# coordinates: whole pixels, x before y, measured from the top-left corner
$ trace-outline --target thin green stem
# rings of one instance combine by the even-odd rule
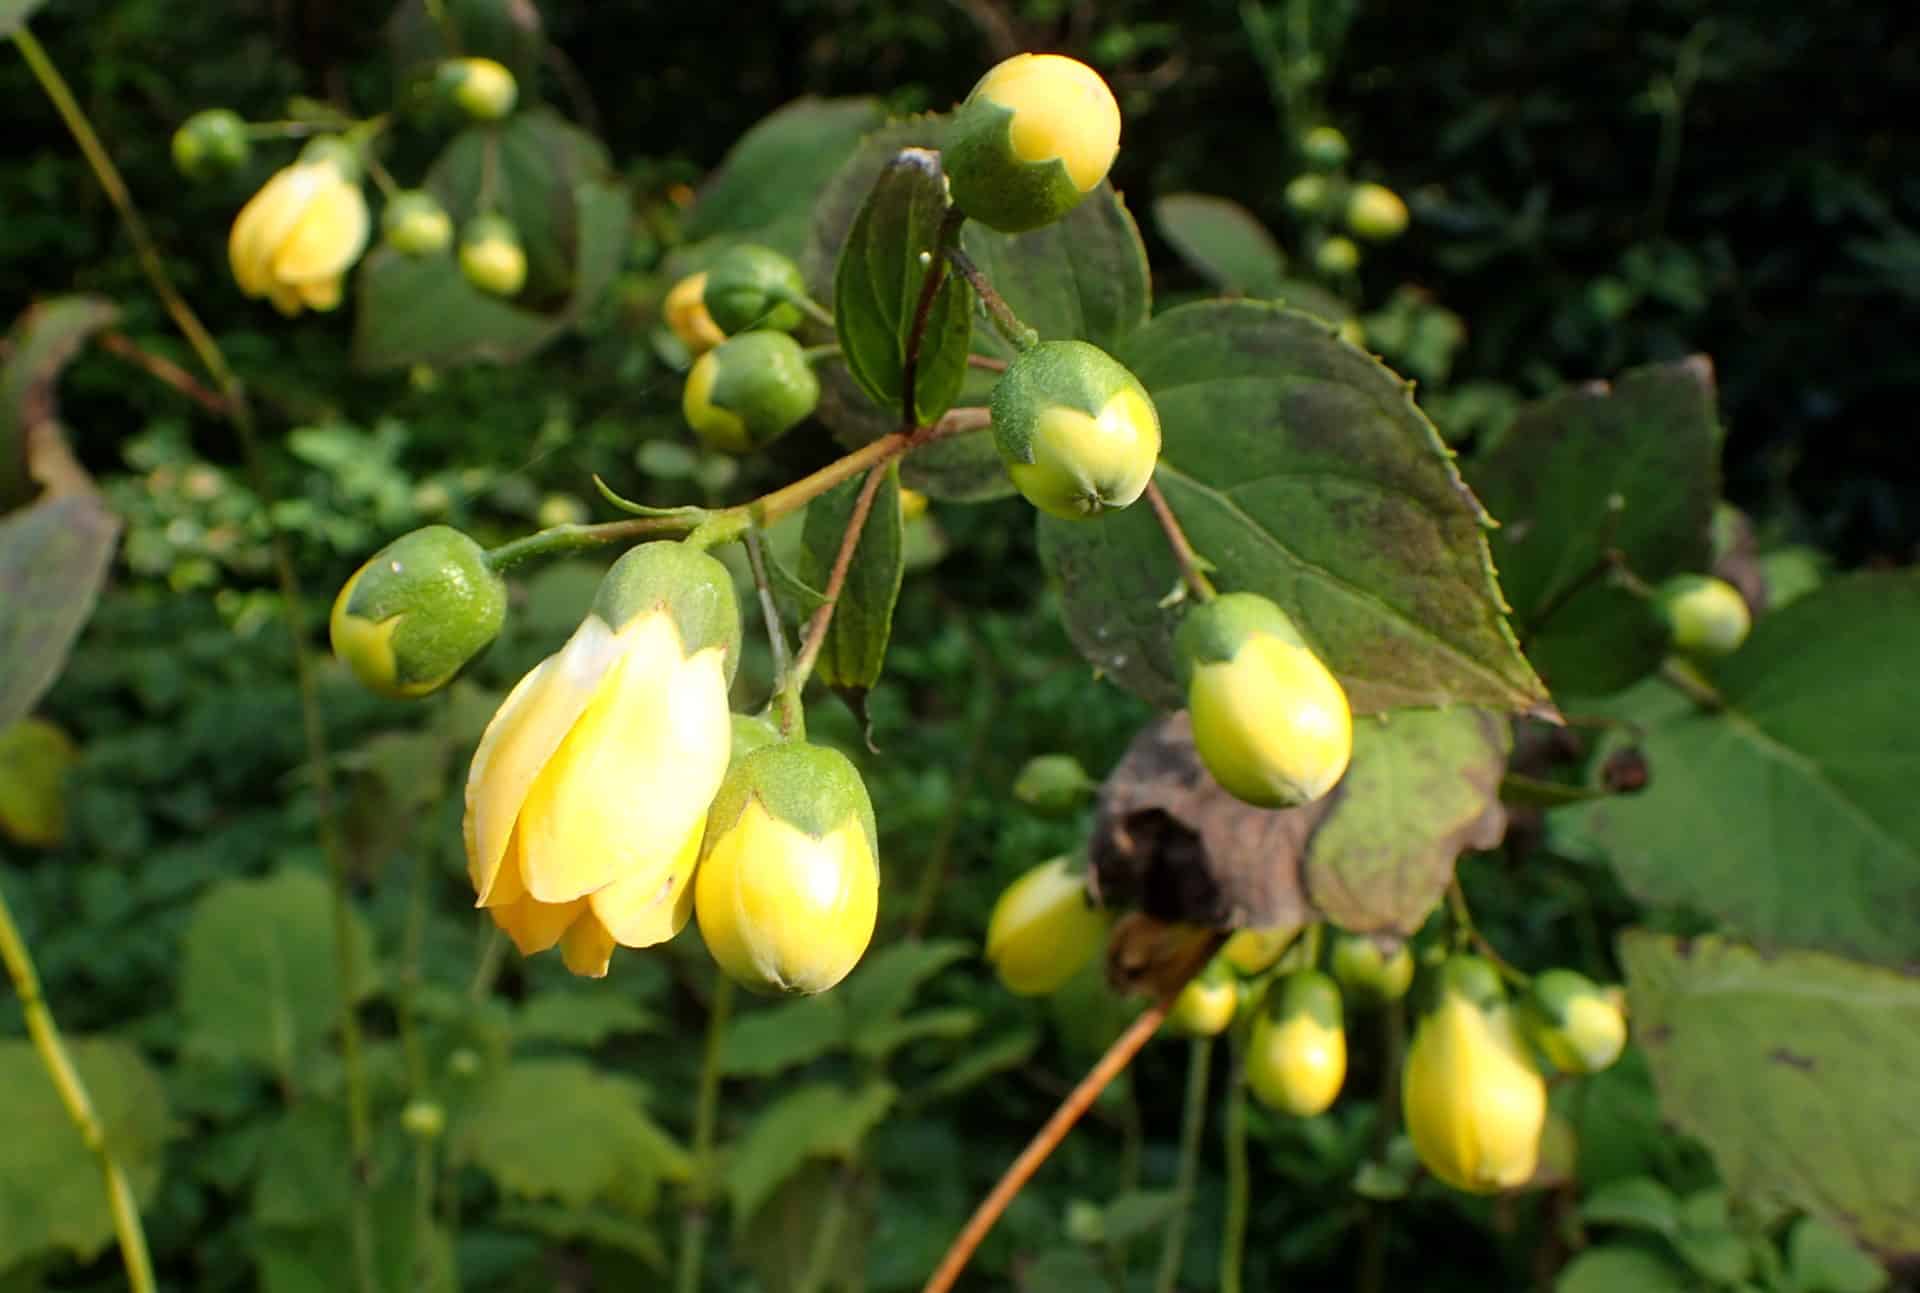
[[[100,1165],[116,1234],[131,1293],[154,1293],[156,1285],[141,1219],[131,1185],[113,1153],[85,1085],[71,1061],[59,1028],[46,1001],[28,948],[15,923],[4,893],[0,890],[0,957],[16,990],[29,1037],[71,1120]]]
[[[836,330],[836,323],[834,315],[820,304],[804,293],[783,293],[776,294],[776,299],[796,307],[811,319],[830,330]]]
[[[718,975],[709,1008],[709,1016],[696,1103],[692,1147],[693,1175],[682,1219],[675,1293],[699,1293],[706,1235],[711,1219],[716,1173],[715,1139],[720,1080],[720,1058],[733,1001],[734,984],[724,973]]]
[[[1021,321],[992,285],[986,276],[954,240],[943,245],[946,258],[953,267],[973,288],[997,329],[1016,353],[1028,350],[1039,342],[1039,334]]]
[[[1508,962],[1478,929],[1474,922],[1464,891],[1457,874],[1450,882],[1447,892],[1449,915],[1453,923],[1456,948],[1468,945],[1489,961],[1504,980],[1517,987],[1524,987],[1529,981],[1529,976]]]
[[[1230,1065],[1225,1116],[1226,1204],[1221,1246],[1218,1293],[1241,1293],[1243,1286],[1243,1263],[1250,1205],[1250,1174],[1247,1145],[1247,1100],[1242,1043],[1236,1034],[1230,1040]]]
[[[771,588],[760,533],[757,528],[748,528],[745,537],[745,544],[769,641],[775,684],[773,702],[777,709],[780,730],[786,734],[804,738],[804,717],[797,698],[784,684],[791,667],[791,657],[784,625]]]
[[[1182,1263],[1189,1217],[1198,1176],[1200,1150],[1204,1130],[1213,1043],[1212,1037],[1195,1037],[1189,1044],[1189,1059],[1174,1192],[1174,1207],[1167,1223],[1155,1285],[1155,1293],[1175,1293]]]
[[[851,1188],[850,1167],[843,1171],[830,1193],[816,1230],[806,1266],[799,1281],[794,1287],[794,1293],[819,1293],[831,1276],[843,1232],[851,1212],[848,1201]]]
[[[483,1001],[490,995],[503,962],[507,940],[497,927],[488,930],[486,940],[483,944],[468,991],[469,998],[476,1002]]]
[[[840,358],[843,354],[843,348],[837,343],[827,343],[820,345],[803,348],[800,354],[803,360],[812,365]]]

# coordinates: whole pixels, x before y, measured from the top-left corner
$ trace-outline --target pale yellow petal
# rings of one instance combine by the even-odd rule
[[[277,283],[270,283],[267,290],[268,297],[275,309],[284,316],[290,318],[298,316],[302,312],[303,304],[301,295],[297,288]]]
[[[592,911],[619,944],[634,948],[650,947],[671,939],[685,926],[692,912],[694,896],[691,883],[704,834],[705,814],[688,834],[666,877],[643,874],[622,878],[595,892],[589,899]]]
[[[578,976],[600,978],[606,975],[616,941],[590,910],[581,915],[569,926],[561,940],[562,959],[569,971]]]
[[[358,187],[338,178],[336,171],[333,183],[323,183],[314,193],[299,218],[275,248],[271,258],[271,275],[279,282],[293,284],[338,277],[362,254],[369,234],[370,218],[364,195]]]
[[[299,296],[309,308],[321,311],[330,311],[338,306],[342,297],[342,279],[338,276],[330,278],[303,282],[296,285]]]
[[[497,925],[509,935],[522,955],[532,955],[552,948],[572,926],[584,916],[589,916],[584,900],[563,904],[543,904],[524,896],[518,903],[488,908],[489,913]]]
[[[237,283],[249,296],[266,296],[271,283],[273,255],[300,218],[312,196],[329,177],[338,177],[332,168],[299,163],[276,172],[242,209],[231,230],[229,245],[230,264]]]

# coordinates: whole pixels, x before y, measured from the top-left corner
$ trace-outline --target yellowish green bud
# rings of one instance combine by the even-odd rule
[[[1674,650],[1711,657],[1729,654],[1742,646],[1751,628],[1751,611],[1739,591],[1726,581],[1709,575],[1689,574],[1672,577],[1659,588],[1654,607],[1668,627]]]
[[[1016,487],[1036,508],[1063,519],[1079,520],[1134,503],[1150,483],[1162,442],[1157,413],[1144,387],[1123,365],[1090,343],[1072,340],[1041,343],[1016,357],[996,384],[989,401],[995,443]]]
[[[386,244],[404,255],[422,257],[441,253],[452,243],[453,224],[449,214],[434,195],[423,190],[409,190],[394,195],[388,202],[382,216],[382,234]]]
[[[1271,968],[1294,942],[1299,933],[1298,928],[1290,927],[1244,929],[1234,932],[1221,949],[1220,955],[1242,976],[1253,977]]]
[[[1406,230],[1409,217],[1404,201],[1393,190],[1376,183],[1363,183],[1353,187],[1349,193],[1346,211],[1347,226],[1359,237],[1375,241],[1395,239]]]
[[[172,156],[177,169],[188,178],[200,179],[234,170],[246,163],[251,153],[251,145],[244,120],[235,112],[221,107],[196,112],[176,130],[171,142]]]
[[[1350,147],[1344,134],[1336,128],[1323,125],[1308,130],[1301,140],[1302,154],[1311,165],[1323,170],[1334,170],[1344,165],[1350,156]]]
[[[1627,1042],[1627,1021],[1618,1003],[1608,992],[1575,971],[1555,968],[1535,976],[1523,1003],[1521,1017],[1527,1036],[1541,1053],[1560,1071],[1574,1075],[1596,1074],[1615,1063]]]
[[[954,116],[942,155],[954,202],[967,216],[1001,232],[1016,233],[1045,226],[1067,213],[1104,180],[1117,153],[1121,123],[1118,105],[1101,75],[1081,62],[1058,55],[1022,53],[995,66],[975,86]]]
[[[425,695],[447,684],[496,638],[504,622],[507,597],[504,583],[488,564],[485,552],[470,537],[451,527],[436,525],[410,532],[382,548],[341,587],[329,617],[332,650],[363,685],[383,695],[403,699]]]
[[[1433,977],[1433,996],[1435,1000],[1446,995],[1458,995],[1483,1009],[1491,1009],[1506,1003],[1506,989],[1495,966],[1484,957],[1471,954],[1447,955],[1440,963]]]
[[[795,301],[806,298],[805,285],[798,266],[789,258],[770,248],[749,243],[727,248],[707,269],[702,301],[713,322],[723,334],[733,335],[752,330],[790,332],[797,328],[804,315]]]
[[[706,273],[698,273],[684,278],[675,284],[664,300],[664,315],[668,326],[692,355],[699,356],[726,341],[726,335],[714,321],[704,301],[707,278]]]
[[[1024,996],[1046,995],[1060,988],[1098,954],[1107,939],[1109,914],[1093,906],[1087,894],[1083,875],[1072,869],[1069,857],[1058,857],[1026,871],[1005,889],[997,900],[988,923],[984,953],[1007,991]]]
[[[1176,631],[1175,650],[1186,687],[1196,750],[1219,785],[1247,803],[1270,808],[1291,807],[1318,799],[1335,785],[1346,770],[1352,751],[1352,719],[1344,690],[1300,636],[1289,618],[1268,599],[1251,593],[1228,593],[1192,609]]]
[[[1420,1159],[1437,1178],[1465,1192],[1490,1193],[1523,1185],[1535,1172],[1547,1112],[1545,1084],[1519,1036],[1509,1009],[1501,1004],[1485,1010],[1457,992],[1443,992],[1434,1010],[1419,1021],[1401,1080],[1406,1129]]]
[[[1265,1005],[1255,1020],[1246,1057],[1246,1076],[1253,1094],[1264,1104],[1280,1112],[1308,1118],[1324,1112],[1339,1094],[1346,1073],[1347,1053],[1340,994],[1332,979],[1317,971],[1307,970],[1285,976],[1270,987]]]
[[[1189,981],[1177,996],[1167,1015],[1166,1026],[1172,1032],[1192,1038],[1219,1036],[1231,1025],[1240,1003],[1240,986],[1230,966],[1216,955],[1199,975]]]
[[[1056,815],[1070,813],[1084,804],[1098,791],[1098,785],[1074,757],[1064,754],[1048,754],[1034,757],[1025,764],[1014,781],[1013,794],[1018,801],[1040,813]]]
[[[527,267],[525,254],[517,231],[510,221],[496,215],[482,215],[474,218],[463,228],[458,259],[463,276],[477,289],[496,296],[511,297],[519,293],[525,282]]]
[[[1387,946],[1373,936],[1342,932],[1335,935],[1330,956],[1330,968],[1336,980],[1348,997],[1358,1002],[1377,1005],[1389,1003],[1404,997],[1411,985],[1415,970],[1413,956],[1404,941],[1394,940]]]
[[[865,786],[850,760],[831,748],[793,742],[758,749],[730,767],[711,808],[695,883],[695,914],[709,950],[728,976],[754,992],[819,994],[839,983],[857,963],[871,940],[877,914],[879,874],[873,813]]]
[[[819,403],[820,385],[798,342],[783,332],[751,331],[730,338],[698,359],[688,375],[682,399],[683,416],[705,446],[738,456],[765,446],[805,420]]]
[[[453,1076],[469,1079],[478,1075],[482,1067],[481,1058],[477,1052],[468,1047],[458,1047],[448,1055],[448,1070]]]
[[[335,136],[311,140],[295,163],[276,172],[240,210],[229,234],[229,262],[235,281],[248,297],[264,297],[289,318],[305,309],[332,310],[341,301],[344,275],[364,250],[370,230],[370,214],[359,184],[360,162],[353,148]]]
[[[499,121],[511,113],[517,101],[517,83],[511,71],[493,59],[469,57],[448,60],[441,64],[438,74],[438,83],[451,102],[469,117],[481,121]]]
[[[437,1140],[444,1132],[446,1120],[444,1108],[435,1101],[416,1099],[409,1102],[402,1110],[401,1119],[403,1128],[409,1137],[420,1142],[431,1142]]]
[[[1353,273],[1359,266],[1361,257],[1358,246],[1345,236],[1334,236],[1324,239],[1315,250],[1315,264],[1320,271],[1331,276],[1342,276]]]
[[[1327,179],[1319,175],[1307,173],[1294,177],[1287,185],[1284,191],[1284,198],[1290,208],[1304,216],[1316,215],[1324,211],[1332,194],[1332,188]]]

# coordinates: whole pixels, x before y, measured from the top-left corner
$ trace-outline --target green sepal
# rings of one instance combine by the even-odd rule
[[[1031,464],[1035,459],[1032,443],[1038,421],[1048,409],[1065,408],[1096,417],[1121,390],[1131,387],[1149,406],[1153,404],[1144,387],[1125,366],[1094,344],[1076,340],[1043,342],[1016,357],[995,385],[989,403],[994,438],[1003,455],[1011,461]]]
[[[1038,163],[1021,160],[1012,148],[1011,129],[1016,113],[1006,106],[972,94],[956,113],[944,144],[943,154],[954,203],[970,218],[1003,233],[1021,233],[1047,225],[1065,215],[1086,196],[1074,183],[1063,159],[1056,157]]]
[[[780,742],[782,738],[777,726],[767,718],[735,713],[732,717],[732,741],[730,766],[755,751]]]
[[[769,815],[818,840],[843,826],[851,818],[858,818],[872,856],[878,857],[877,834],[870,796],[858,771],[845,755],[830,747],[795,741],[764,746],[732,764],[709,810],[705,848],[709,848],[735,825],[750,802],[759,799]]]
[[[1457,954],[1447,958],[1435,974],[1432,1001],[1436,1005],[1447,995],[1458,996],[1483,1010],[1502,1004],[1507,996],[1498,972],[1492,963],[1483,957],[1471,954]]]
[[[345,181],[358,184],[362,173],[362,161],[358,150],[343,137],[336,135],[320,135],[310,140],[303,148],[299,156],[300,163],[326,162],[334,166]]]
[[[1189,683],[1192,671],[1200,665],[1230,662],[1252,634],[1267,634],[1294,646],[1307,646],[1290,617],[1270,600],[1256,593],[1227,593],[1193,608],[1182,620],[1173,638],[1182,687]]]
[[[592,609],[617,632],[640,615],[662,608],[674,619],[687,657],[715,645],[722,650],[724,675],[730,685],[738,666],[741,637],[740,613],[731,577],[725,566],[710,555],[678,542],[664,540],[638,545],[615,562],[601,582]]]
[[[798,327],[804,315],[794,301],[805,297],[805,284],[798,266],[788,257],[766,246],[742,244],[729,248],[708,266],[703,301],[715,324],[729,336],[752,330],[789,332]]]
[[[1268,1017],[1276,1023],[1300,1014],[1307,1015],[1323,1028],[1339,1030],[1344,1028],[1344,1009],[1340,989],[1331,977],[1319,970],[1305,969],[1286,974],[1270,986],[1265,1004]]]

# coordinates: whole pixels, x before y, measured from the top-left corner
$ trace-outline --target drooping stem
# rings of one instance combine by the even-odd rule
[[[1155,1286],[1156,1293],[1175,1293],[1183,1258],[1188,1219],[1198,1175],[1200,1148],[1204,1129],[1213,1043],[1211,1037],[1196,1037],[1189,1044],[1189,1057],[1172,1212],[1168,1219]]]
[[[699,1293],[706,1235],[710,1222],[716,1170],[714,1147],[720,1079],[720,1058],[732,1005],[734,983],[724,974],[719,974],[709,1006],[708,1023],[696,1104],[692,1146],[693,1176],[686,1205],[683,1211],[675,1293]]]
[[[871,469],[857,497],[823,592],[825,600],[809,621],[797,656],[782,688],[797,703],[822,648],[839,597],[843,589],[877,492],[889,469],[884,463]]]
[[[1503,979],[1516,986],[1524,987],[1529,980],[1526,974],[1509,963],[1475,925],[1463,888],[1456,873],[1450,882],[1447,892],[1449,915],[1453,923],[1456,945],[1470,946],[1492,964]]]
[[[1146,490],[1146,497],[1166,537],[1183,580],[1196,598],[1202,602],[1210,601],[1218,595],[1202,569],[1204,563],[1192,546],[1156,481],[1149,480]]]
[[[0,956],[18,996],[29,1037],[63,1104],[84,1142],[98,1160],[131,1293],[154,1293],[156,1286],[144,1232],[131,1185],[111,1149],[84,1083],[72,1064],[56,1022],[42,992],[40,981],[26,944],[13,919],[4,891],[0,891]]]
[[[1227,1084],[1225,1117],[1226,1203],[1221,1245],[1219,1293],[1241,1293],[1243,1286],[1243,1263],[1250,1202],[1250,1176],[1247,1147],[1247,1103],[1243,1043],[1236,1035],[1230,1039],[1230,1066]]]
[[[973,288],[1000,334],[1016,352],[1025,352],[1041,340],[1037,332],[1023,323],[995,289],[985,275],[954,240],[944,245],[945,256],[953,267]]]

